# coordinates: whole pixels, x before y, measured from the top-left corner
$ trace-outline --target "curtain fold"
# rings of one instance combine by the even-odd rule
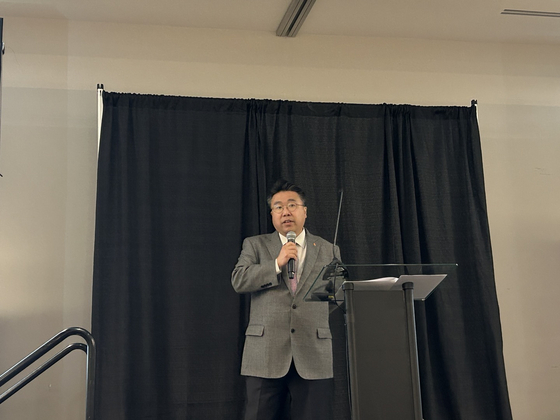
[[[330,241],[334,235],[340,188],[345,192],[338,240],[345,263],[459,263],[457,275],[444,281],[427,301],[416,305],[424,417],[431,419],[511,419],[503,359],[499,312],[494,281],[478,129],[475,107],[423,107],[407,105],[365,105],[256,100],[192,98],[105,93],[99,160],[92,326],[99,348],[99,379],[96,389],[96,407],[99,418],[124,419],[242,419],[245,383],[238,373],[250,298],[234,294],[229,280],[244,237],[273,230],[265,197],[271,184],[281,176],[303,187],[308,196],[308,229]],[[335,311],[331,318],[335,364],[335,395],[328,396],[337,420],[350,419],[346,383],[344,328],[341,312]]]

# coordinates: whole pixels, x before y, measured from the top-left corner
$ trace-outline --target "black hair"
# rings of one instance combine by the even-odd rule
[[[290,182],[283,179],[279,179],[281,180],[276,181],[272,188],[271,187],[270,193],[267,198],[267,203],[270,208],[272,197],[279,192],[288,191],[292,191],[297,193],[305,206],[306,202],[305,192],[301,188],[294,184]]]

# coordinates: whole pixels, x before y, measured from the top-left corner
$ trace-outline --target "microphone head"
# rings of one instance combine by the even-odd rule
[[[286,235],[287,240],[290,242],[295,242],[297,234],[293,231],[289,231]]]

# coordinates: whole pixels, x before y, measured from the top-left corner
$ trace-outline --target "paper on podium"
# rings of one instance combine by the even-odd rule
[[[362,280],[361,282],[366,283],[373,283],[376,285],[375,290],[391,290],[391,289],[399,279],[400,278],[394,277],[383,277],[379,278],[366,280]]]
[[[395,277],[383,277],[379,278],[364,280],[354,281],[354,290],[372,290],[379,291],[386,290],[391,290],[399,278]],[[344,300],[344,292],[341,283],[340,287],[336,293],[336,300],[340,301]]]

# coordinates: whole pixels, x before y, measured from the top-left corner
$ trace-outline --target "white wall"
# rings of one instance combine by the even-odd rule
[[[110,91],[198,96],[281,99],[312,101],[370,103],[409,103],[421,105],[469,105],[472,98],[478,100],[489,211],[511,403],[516,420],[560,419],[560,311],[558,306],[560,262],[560,46],[510,45],[403,39],[307,36],[285,39],[266,33],[14,18],[4,16],[6,53],[4,57],[3,82],[2,136],[0,149],[0,243],[0,372],[7,368],[66,326],[90,326],[97,136],[97,82]],[[83,418],[85,356],[75,353],[0,407],[2,420],[54,420]]]

